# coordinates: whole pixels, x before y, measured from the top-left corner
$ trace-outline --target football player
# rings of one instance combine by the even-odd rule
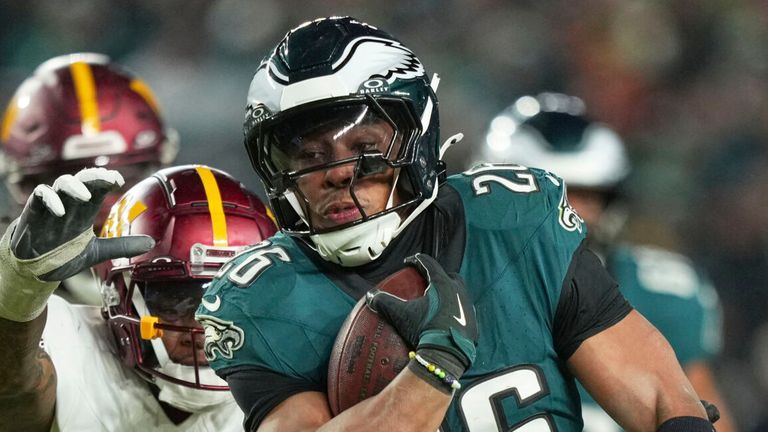
[[[52,184],[59,176],[93,166],[119,170],[129,187],[164,166],[172,163],[178,151],[178,133],[164,125],[157,101],[148,85],[142,80],[110,60],[107,56],[93,53],[77,53],[55,57],[44,62],[20,85],[8,105],[0,129],[0,174],[13,201],[6,204],[2,217],[2,231],[19,212],[37,184]],[[88,273],[73,276],[62,284],[60,294],[77,303],[101,304]],[[97,233],[119,193],[115,192],[105,197],[105,204],[95,222]]]
[[[709,362],[717,355],[720,344],[720,314],[717,296],[707,277],[686,257],[657,247],[635,245],[619,242],[617,238],[626,218],[626,200],[621,187],[629,173],[630,167],[624,144],[620,137],[606,125],[593,121],[587,116],[584,102],[580,98],[558,93],[542,93],[536,96],[528,95],[520,98],[492,120],[482,151],[477,153],[479,158],[486,161],[514,163],[542,168],[557,174],[567,183],[569,201],[590,229],[589,240],[590,248],[598,253],[617,282],[625,298],[645,316],[669,341],[694,388],[700,397],[715,404],[721,413],[717,431],[734,431],[725,404],[720,397]],[[620,429],[580,386],[586,430],[591,432],[614,431]]]
[[[596,256],[584,247],[585,225],[568,203],[562,179],[547,172],[515,166],[482,166],[446,179],[442,153],[459,138],[454,135],[440,147],[436,76],[431,79],[414,53],[388,33],[347,16],[314,20],[291,30],[264,59],[250,84],[245,121],[245,143],[256,172],[265,184],[281,233],[230,261],[207,289],[196,316],[206,329],[205,349],[211,366],[225,379],[246,415],[245,429],[263,431],[351,430],[444,431],[582,430],[581,413],[575,375],[628,430],[714,430],[666,340],[626,302]],[[337,332],[356,301],[364,296],[372,308],[385,316],[414,348],[408,366],[379,393],[332,418],[325,392],[328,362]],[[404,265],[414,265],[430,283],[424,297],[406,302],[371,288]]]
[[[208,366],[203,350],[203,331],[193,318],[204,288],[223,263],[250,244],[273,235],[275,229],[259,199],[226,173],[206,166],[192,165],[163,169],[128,190],[111,209],[100,238],[95,238],[92,225],[106,196],[124,183],[118,172],[95,167],[59,177],[52,186],[37,185],[18,219],[13,222],[0,242],[0,334],[4,344],[0,360],[0,431],[99,431],[233,431],[242,430],[243,417],[225,383]],[[104,259],[95,269],[103,301],[102,306],[73,305],[56,295],[50,295],[61,280]],[[238,335],[223,334],[236,341]]]

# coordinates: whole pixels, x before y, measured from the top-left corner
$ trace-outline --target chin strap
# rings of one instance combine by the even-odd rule
[[[151,314],[142,295],[138,286],[134,286],[132,292],[132,303],[140,318],[146,316],[150,316]],[[170,361],[167,351],[161,338],[156,338],[150,339],[150,342],[157,358],[159,365],[162,367]],[[131,279],[127,272],[123,272],[122,275],[125,285],[126,286],[131,286]]]
[[[437,182],[433,188],[433,192],[431,196],[420,203],[407,217],[393,234],[393,238],[397,236],[401,232],[436,199],[439,188]],[[464,137],[462,133],[457,133],[444,142],[439,151],[439,159],[441,159],[447,150],[453,145],[461,141]]]

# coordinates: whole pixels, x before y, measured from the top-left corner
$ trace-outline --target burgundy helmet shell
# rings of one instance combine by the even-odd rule
[[[100,166],[121,171],[129,184],[147,176],[163,165],[171,163],[175,157],[178,147],[176,132],[165,127],[155,97],[150,89],[142,80],[111,62],[107,56],[90,53],[78,53],[53,58],[40,65],[33,74],[22,83],[9,103],[0,128],[0,140],[3,152],[0,168],[17,199],[22,202],[38,183],[50,183],[61,174],[73,173],[84,167]],[[139,164],[144,169],[135,169]]]
[[[142,288],[146,283],[167,284],[172,290],[177,282],[196,282],[202,297],[203,284],[211,280],[221,266],[238,252],[271,236],[276,230],[270,213],[256,195],[244,188],[241,183],[222,171],[202,165],[187,165],[163,169],[129,189],[113,206],[101,231],[102,238],[141,234],[151,236],[157,244],[150,251],[137,257],[115,259],[99,265],[93,269],[99,281],[103,299],[103,311],[114,336],[119,354],[127,366],[134,367],[148,379],[162,378],[179,384],[200,388],[211,388],[198,382],[190,382],[167,376],[157,371],[157,363],[149,337],[154,330],[183,332],[196,344],[202,348],[203,329],[196,327],[146,321],[155,319],[144,305]],[[200,367],[195,359],[195,367]]]

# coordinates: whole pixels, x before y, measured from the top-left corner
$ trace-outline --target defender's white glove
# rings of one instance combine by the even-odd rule
[[[95,264],[109,259],[139,255],[151,249],[154,245],[153,238],[146,236],[128,236],[112,238],[96,238],[93,231],[93,224],[106,194],[125,183],[122,176],[116,171],[99,168],[87,168],[74,175],[64,175],[57,178],[52,187],[47,185],[38,185],[28,200],[19,218],[11,224],[0,241],[0,317],[21,322],[29,321],[40,315],[50,295],[61,281]]]

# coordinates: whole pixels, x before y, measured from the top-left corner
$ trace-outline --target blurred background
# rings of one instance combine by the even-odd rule
[[[519,96],[550,90],[583,97],[592,116],[619,131],[628,145],[634,168],[628,183],[633,213],[626,235],[635,241],[663,246],[690,255],[713,278],[723,304],[725,332],[723,357],[716,364],[719,382],[741,430],[768,430],[768,198],[768,1],[724,0],[613,1],[609,0],[558,1],[446,0],[390,0],[385,2],[266,0],[70,0],[66,2],[0,0],[0,100],[5,106],[20,83],[39,63],[53,56],[78,51],[102,52],[139,75],[155,90],[167,122],[181,134],[180,163],[203,163],[229,171],[255,190],[264,193],[244,154],[241,127],[247,86],[263,55],[291,28],[307,20],[326,15],[352,15],[395,34],[420,57],[429,72],[442,76],[439,94],[443,138],[462,131],[466,138],[446,155],[450,172],[466,170],[474,147],[484,145],[484,134],[490,119]]]

